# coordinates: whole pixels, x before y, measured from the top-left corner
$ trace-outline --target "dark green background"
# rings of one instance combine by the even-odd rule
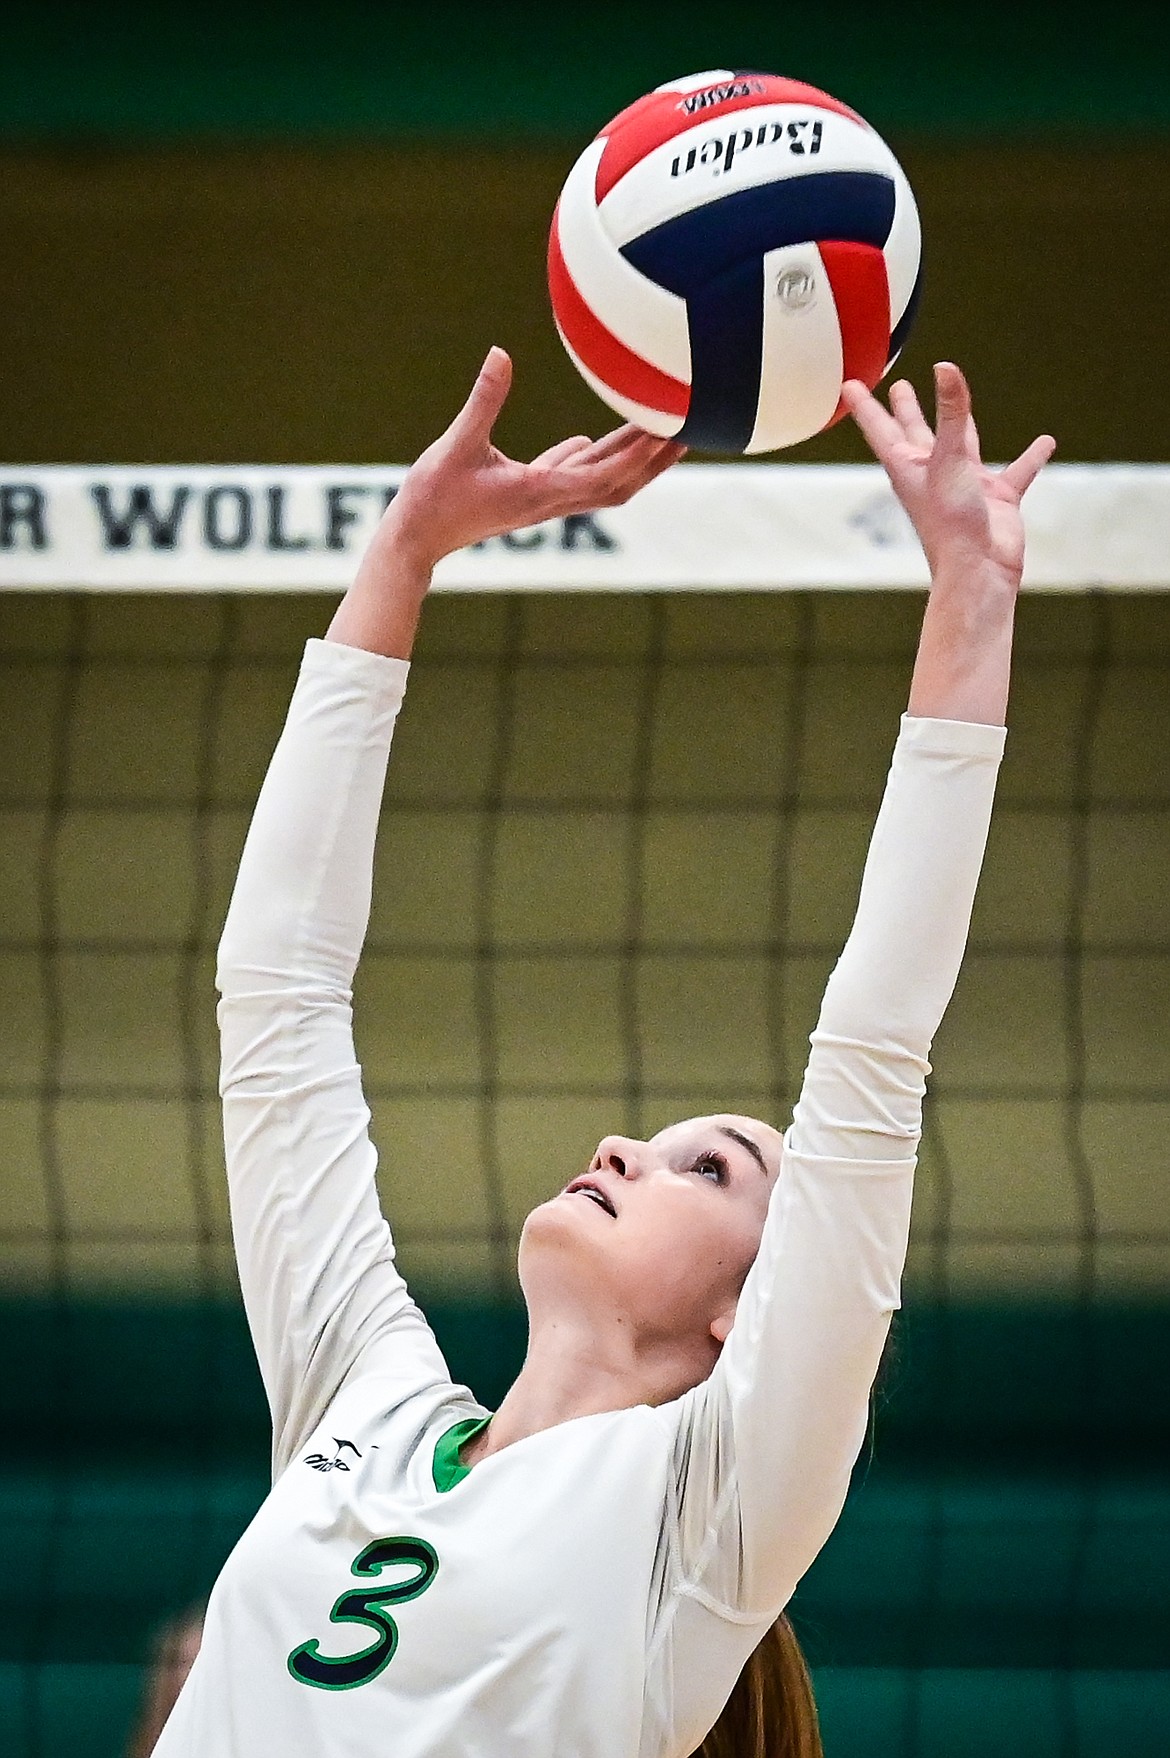
[[[988,0],[966,6],[904,0],[878,6],[858,0],[803,5],[765,0],[598,0],[587,6],[536,6],[516,0],[405,5],[380,1],[204,0],[204,4],[118,0],[101,8],[75,1],[14,9],[6,20],[0,76],[0,130],[14,137],[88,133],[154,139],[194,134],[283,137],[295,135],[586,137],[639,93],[677,75],[709,68],[760,68],[804,79],[839,94],[884,129],[941,134],[1066,132],[1108,134],[1170,127],[1170,27],[1165,6],[1124,0],[1106,7]]]

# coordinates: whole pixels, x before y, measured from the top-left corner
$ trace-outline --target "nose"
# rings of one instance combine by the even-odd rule
[[[642,1169],[641,1157],[647,1145],[635,1139],[617,1135],[609,1135],[599,1143],[590,1170],[597,1172],[609,1170],[624,1178],[637,1177]]]

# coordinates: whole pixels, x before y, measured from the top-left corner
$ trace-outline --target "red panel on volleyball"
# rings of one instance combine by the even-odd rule
[[[589,371],[624,399],[671,416],[685,417],[689,404],[690,386],[667,374],[631,350],[602,323],[586,304],[565,264],[558,237],[559,203],[549,237],[548,270],[551,298],[556,319],[569,346]]]
[[[847,241],[822,241],[818,246],[833,293],[841,335],[843,360],[842,380],[859,379],[871,390],[879,383],[889,357],[891,329],[888,276],[883,252],[875,246]],[[839,420],[846,410],[840,402],[828,426]]]

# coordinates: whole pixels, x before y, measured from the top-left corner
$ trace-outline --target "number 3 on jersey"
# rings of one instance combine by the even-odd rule
[[[439,1568],[436,1552],[426,1541],[411,1537],[377,1539],[363,1549],[352,1564],[352,1574],[361,1577],[377,1576],[387,1567],[398,1565],[413,1568],[414,1574],[397,1583],[347,1591],[338,1598],[330,1614],[331,1623],[364,1625],[376,1633],[376,1641],[356,1654],[338,1657],[322,1655],[316,1637],[301,1644],[290,1653],[287,1664],[292,1677],[303,1684],[326,1690],[344,1690],[358,1687],[376,1678],[392,1659],[398,1644],[398,1626],[386,1608],[416,1599],[433,1583]]]

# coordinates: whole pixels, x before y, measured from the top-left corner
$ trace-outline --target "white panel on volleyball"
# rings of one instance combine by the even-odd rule
[[[709,117],[650,151],[619,180],[598,205],[605,231],[619,249],[655,226],[734,192],[801,175],[827,171],[873,172],[894,177],[898,167],[892,151],[872,129],[810,104],[766,104],[728,114],[723,121]],[[789,122],[804,124],[797,142],[807,149],[797,153],[787,132]],[[821,124],[820,144],[815,155],[808,152],[813,122]]]
[[[830,420],[839,402],[843,363],[839,319],[830,281],[818,248],[810,243],[767,251],[763,257],[763,339],[759,399],[755,424],[746,452],[764,452],[796,443],[819,431]]]
[[[619,395],[613,388],[599,379],[581,360],[572,348],[558,324],[557,328],[567,353],[586,382],[600,398],[626,420],[659,437],[671,438],[680,431],[685,418],[649,408]]]
[[[691,374],[691,358],[685,300],[636,271],[622,256],[600,222],[595,193],[597,167],[606,145],[604,139],[592,142],[572,167],[557,208],[557,234],[567,271],[586,304],[602,324],[630,350],[665,373],[689,385]]]
[[[682,77],[665,83],[654,88],[655,92],[674,92],[685,93],[707,87],[721,82],[733,80],[736,76],[732,70],[720,69]]]
[[[919,215],[911,188],[900,166],[895,163],[892,172],[895,185],[895,207],[891,232],[883,249],[889,286],[891,329],[895,327],[906,311],[918,274],[921,257],[921,228]]]

